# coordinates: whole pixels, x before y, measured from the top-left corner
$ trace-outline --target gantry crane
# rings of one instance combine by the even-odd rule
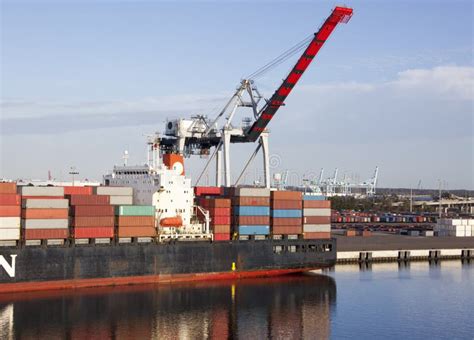
[[[259,141],[258,145],[234,184],[238,184],[246,170],[261,148],[263,151],[263,161],[265,186],[270,187],[269,153],[268,146],[268,131],[266,127],[280,108],[314,58],[335,28],[340,23],[348,23],[353,13],[353,9],[345,7],[335,7],[331,14],[322,25],[318,32],[304,40],[274,60],[241,81],[234,94],[215,119],[211,121],[205,116],[200,115],[194,116],[189,119],[179,119],[166,122],[165,135],[160,138],[160,148],[163,153],[176,153],[186,157],[192,155],[210,155],[210,150],[214,148],[213,152],[197,181],[198,182],[207,169],[212,160],[216,158],[216,185],[221,187],[221,161],[223,152],[225,186],[231,186],[230,150],[230,143],[253,143]],[[304,51],[288,75],[269,100],[264,100],[255,85],[254,79],[302,49]],[[240,126],[236,126],[232,122],[237,110],[242,107],[252,109],[253,117],[245,119]],[[225,120],[223,124],[218,124],[224,116]]]

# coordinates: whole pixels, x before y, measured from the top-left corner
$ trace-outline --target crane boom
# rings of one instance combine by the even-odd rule
[[[319,51],[338,23],[347,23],[350,19],[353,12],[353,8],[341,7],[335,7],[335,8],[311,41],[308,46],[284,81],[261,110],[257,120],[254,123],[246,132],[246,140],[253,142],[257,140],[260,135],[265,129],[267,125],[281,106],[284,105],[284,101],[309,65]]]

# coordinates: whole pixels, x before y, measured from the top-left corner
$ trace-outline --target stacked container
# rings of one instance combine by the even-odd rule
[[[214,241],[226,241],[231,239],[231,199],[215,197],[207,197],[205,198],[200,198],[198,202],[200,206],[209,211],[210,219],[210,227],[214,237]]]
[[[58,241],[62,242],[69,238],[68,200],[64,198],[64,187],[31,187],[25,186],[20,189],[22,196],[22,218],[23,236],[27,245],[33,245],[37,244],[45,239],[48,243]]]
[[[16,183],[2,182],[0,185],[0,243],[7,245],[15,245],[20,239],[21,211],[21,202],[20,195],[17,194],[17,190]]]
[[[271,191],[271,217],[272,235],[297,235],[302,234],[302,193],[293,191]]]
[[[265,188],[234,188],[231,192],[233,202],[233,231],[241,236],[258,235],[263,235],[265,236],[270,234],[270,190]]]
[[[156,236],[155,213],[155,206],[124,205],[115,207],[116,222],[117,228],[117,234],[119,239],[132,238],[148,238]]]
[[[327,239],[331,237],[331,202],[323,196],[313,195],[303,195],[303,227],[304,239]]]
[[[437,234],[439,236],[468,237],[474,236],[474,219],[439,219],[437,223],[434,228],[434,230]]]
[[[103,186],[95,187],[95,195],[106,195],[110,197],[110,205],[133,205],[133,187],[117,187]]]
[[[71,225],[73,229],[73,236],[75,240],[86,239],[110,239],[114,237],[114,233],[115,215],[114,206],[110,204],[110,197],[107,195],[69,195],[71,208],[70,209]]]

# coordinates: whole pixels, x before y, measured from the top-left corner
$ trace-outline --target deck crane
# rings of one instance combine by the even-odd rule
[[[214,158],[216,159],[216,185],[221,186],[221,159],[223,153],[224,165],[225,186],[231,186],[230,143],[253,143],[259,141],[256,149],[251,156],[235,183],[237,185],[248,167],[260,149],[263,149],[265,187],[270,187],[270,176],[267,125],[283,104],[285,100],[335,28],[340,23],[348,23],[353,13],[353,9],[345,7],[336,7],[317,32],[293,47],[249,76],[243,79],[233,95],[215,119],[211,121],[205,116],[199,114],[188,119],[179,119],[166,122],[165,135],[160,138],[160,150],[165,154],[176,154],[180,156],[201,155],[209,155],[212,147],[214,150],[197,181],[198,182]],[[303,49],[304,51],[288,75],[269,100],[264,100],[255,85],[253,79]],[[237,112],[237,108],[252,108],[253,118],[244,119],[241,126],[236,126],[231,122]],[[218,125],[223,116],[225,120],[222,126]],[[170,159],[174,157],[166,157]]]

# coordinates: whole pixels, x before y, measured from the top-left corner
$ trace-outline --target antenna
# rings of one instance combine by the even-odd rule
[[[80,173],[77,170],[75,166],[71,166],[70,169],[69,174],[72,175],[72,186],[76,185],[75,184],[75,175],[77,175]]]
[[[123,156],[122,157],[124,162],[124,166],[127,166],[128,164],[129,154],[128,150],[126,150],[123,152]]]

